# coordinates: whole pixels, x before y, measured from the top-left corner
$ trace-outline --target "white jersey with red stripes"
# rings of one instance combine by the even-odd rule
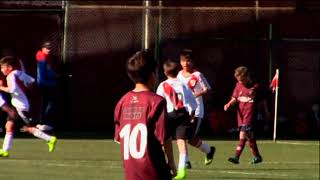
[[[183,85],[177,78],[171,78],[173,79],[168,79],[160,83],[157,89],[157,94],[165,98],[167,103],[167,112],[171,112],[178,109],[182,108],[186,108],[186,110],[190,113],[195,110],[197,106],[195,98],[190,90]]]
[[[178,73],[177,77],[179,81],[180,81],[188,88],[194,93],[196,93],[204,90],[205,88],[209,90],[211,87],[204,76],[203,75],[203,74],[198,71],[194,71],[191,75],[187,77],[183,76],[182,71],[182,70]],[[198,96],[197,98],[196,96],[197,107],[195,113],[195,117],[202,118],[204,117],[204,107],[203,100],[202,96]]]
[[[9,92],[11,95],[11,102],[14,107],[19,111],[29,111],[29,102],[25,92],[26,87],[31,86],[29,85],[35,82],[35,79],[24,72],[19,70],[14,70],[8,74],[6,78],[8,87],[9,88]]]

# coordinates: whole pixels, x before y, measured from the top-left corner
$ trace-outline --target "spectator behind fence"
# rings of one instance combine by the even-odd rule
[[[52,44],[50,42],[46,42],[42,44],[42,45],[40,50],[36,53],[37,67],[37,84],[40,90],[41,97],[40,114],[40,122],[37,126],[40,130],[47,131],[52,130],[54,122],[53,118],[53,114],[56,110],[57,90],[57,64],[54,60],[51,55]]]

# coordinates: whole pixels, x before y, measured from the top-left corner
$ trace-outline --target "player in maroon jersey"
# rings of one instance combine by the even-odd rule
[[[249,146],[254,157],[250,163],[254,164],[262,162],[262,158],[259,152],[254,134],[253,127],[254,111],[256,107],[257,103],[257,98],[258,84],[254,82],[250,76],[248,69],[243,66],[241,66],[237,68],[236,67],[234,75],[238,82],[235,87],[231,98],[229,102],[224,106],[224,110],[227,111],[231,105],[237,104],[237,116],[238,126],[240,131],[239,138],[239,143],[236,149],[235,156],[228,159],[231,163],[237,164],[239,163],[239,159],[247,140],[249,141]]]
[[[117,104],[114,112],[115,132],[115,141],[121,143],[121,151],[126,180],[151,180],[167,180],[172,179],[173,176],[176,176],[176,168],[173,156],[171,138],[166,115],[166,103],[165,99],[151,91],[155,84],[155,74],[156,64],[151,53],[148,51],[139,51],[129,58],[126,65],[128,75],[135,84],[135,88],[124,95]]]

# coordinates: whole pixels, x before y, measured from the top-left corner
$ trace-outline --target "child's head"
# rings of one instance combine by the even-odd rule
[[[48,55],[50,53],[52,46],[50,42],[44,42],[41,47],[41,51],[45,54]]]
[[[145,84],[152,87],[154,85],[155,81],[155,77],[156,63],[151,52],[146,50],[142,50],[137,52],[127,60],[126,69],[127,69],[127,73],[130,78],[134,83],[138,83]]]
[[[170,60],[166,60],[168,61],[165,61],[163,65],[164,73],[167,77],[175,78],[178,74],[179,70],[178,64],[177,63]]]
[[[187,69],[189,70],[193,68],[193,54],[192,50],[188,49],[183,49],[180,53],[180,63],[183,69]]]
[[[7,56],[3,57],[0,61],[1,71],[5,76],[9,74],[11,72],[16,69],[17,65],[17,61],[14,57],[10,56]]]
[[[234,77],[238,80],[236,81],[240,82],[242,84],[246,85],[249,82],[250,78],[249,72],[247,67],[243,66],[241,66],[235,69]]]

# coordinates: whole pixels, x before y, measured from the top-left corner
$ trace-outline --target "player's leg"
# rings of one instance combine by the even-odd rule
[[[246,132],[242,127],[241,125],[240,129],[239,138],[239,142],[237,146],[236,147],[235,154],[234,156],[229,158],[228,161],[234,163],[234,164],[238,164],[239,163],[239,159],[245,146],[247,139],[247,134]]]
[[[8,117],[7,116],[7,121],[5,126],[6,130],[6,133],[3,141],[3,145],[1,150],[0,151],[0,157],[8,157],[9,155],[9,150],[10,150],[13,139],[14,131],[14,120],[15,122],[18,118],[18,116],[15,109],[14,108],[10,106],[5,103],[3,103],[3,104],[1,107],[2,110],[7,113]]]
[[[42,139],[46,141],[48,145],[49,149],[49,152],[53,152],[54,151],[57,140],[58,139],[54,136],[49,135],[45,133],[39,129],[31,125],[30,118],[28,117],[26,112],[21,110],[17,109],[17,111],[22,120],[25,122],[26,126],[23,127],[24,130],[29,133],[40,139]]]
[[[248,133],[248,136],[249,146],[254,157],[252,158],[251,163],[252,164],[254,164],[262,162],[262,158],[259,152],[258,148],[254,134],[254,132],[252,131]]]
[[[195,118],[194,121],[191,126],[192,126],[192,130],[194,134],[193,134],[192,138],[189,139],[189,144],[197,148],[201,151],[206,154],[205,161],[205,165],[208,165],[212,163],[215,152],[216,151],[214,146],[210,146],[205,142],[200,139],[197,134],[198,134],[199,129],[201,120],[200,118]]]
[[[179,159],[177,175],[175,178],[176,179],[184,179],[186,176],[186,168],[185,164],[186,160],[186,140],[182,139],[177,139],[177,143],[179,154]]]

